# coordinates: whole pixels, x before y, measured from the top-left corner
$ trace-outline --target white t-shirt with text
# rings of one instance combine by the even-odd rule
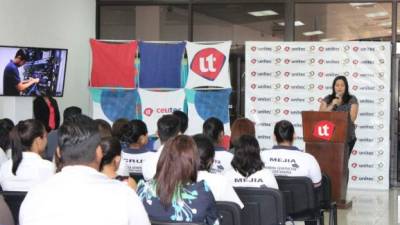
[[[315,185],[321,181],[321,171],[319,165],[317,161],[311,154],[307,153],[301,151],[295,147],[278,146],[274,146],[272,150],[266,150],[261,152],[261,157],[265,164],[266,168],[270,169],[275,176],[302,176],[309,177]]]

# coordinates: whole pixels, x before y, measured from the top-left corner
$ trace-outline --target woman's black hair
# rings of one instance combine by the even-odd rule
[[[13,127],[14,127],[14,123],[10,119],[6,118],[0,120],[0,148],[2,148],[4,152],[5,151],[11,147],[10,144],[10,139],[9,135]]]
[[[290,122],[286,120],[281,120],[275,124],[274,130],[274,134],[276,138],[277,143],[279,144],[286,141],[292,143],[293,143],[294,133],[294,127],[291,122]]]
[[[336,95],[335,89],[335,85],[338,80],[342,80],[344,82],[345,86],[345,91],[343,97],[342,95],[342,100],[344,104],[347,104],[349,101],[351,97],[349,93],[349,87],[347,79],[345,76],[338,76],[333,80],[332,87],[332,95],[331,93],[328,97],[328,103],[327,101],[328,106],[337,96]]]
[[[209,171],[210,168],[212,164],[209,162],[212,162],[214,158],[215,154],[215,150],[211,140],[204,135],[202,134],[198,134],[193,136],[193,138],[196,143],[199,154],[200,160],[199,170],[202,171]]]
[[[126,142],[124,143],[132,144],[137,143],[141,135],[147,135],[148,132],[146,124],[143,121],[139,120],[132,120],[130,121],[122,127],[121,132],[121,139],[120,137],[121,142]]]
[[[18,168],[22,160],[22,152],[29,151],[31,148],[34,141],[37,137],[44,137],[46,133],[46,130],[44,126],[40,121],[33,119],[27,119],[29,120],[20,121],[12,130],[10,134],[11,147],[12,151],[12,172],[15,176]]]
[[[203,127],[203,134],[207,137],[212,141],[214,145],[217,144],[218,144],[218,140],[220,133],[224,131],[224,126],[222,122],[222,121],[217,118],[213,117],[211,117],[204,122]]]
[[[102,150],[103,154],[103,157],[100,164],[100,171],[102,170],[104,166],[112,162],[115,157],[121,155],[121,145],[118,139],[114,137],[105,137],[101,139],[100,146]]]
[[[260,149],[259,144],[257,140],[254,136],[248,135],[242,135],[234,144],[234,150],[235,148],[234,156],[231,163],[232,167],[242,175],[245,177],[249,177],[256,172],[264,168],[264,164],[260,156]]]

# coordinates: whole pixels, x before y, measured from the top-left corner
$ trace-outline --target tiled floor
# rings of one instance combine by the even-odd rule
[[[349,190],[347,194],[347,199],[352,200],[353,204],[352,209],[342,210],[338,210],[338,225],[399,225],[398,221],[400,221],[398,209],[398,195],[400,195],[400,188],[393,188],[389,191],[363,190]],[[325,214],[325,225],[329,225],[328,220],[328,214]],[[294,223],[298,225],[304,224],[305,223],[299,222]]]

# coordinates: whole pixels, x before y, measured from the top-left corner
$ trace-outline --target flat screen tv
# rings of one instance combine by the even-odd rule
[[[67,49],[44,48],[32,47],[0,46],[0,96],[48,96],[59,97],[63,96],[67,57]]]

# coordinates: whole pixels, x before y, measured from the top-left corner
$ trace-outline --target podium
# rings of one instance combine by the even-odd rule
[[[348,141],[348,130],[350,121],[349,112],[330,112],[302,111],[303,131],[303,136],[306,144],[305,148],[307,152],[314,156],[318,162],[322,171],[330,177],[332,186],[332,200],[337,202],[338,208],[347,208],[351,207],[351,202],[346,202],[346,197],[348,177],[348,160],[349,156]]]

